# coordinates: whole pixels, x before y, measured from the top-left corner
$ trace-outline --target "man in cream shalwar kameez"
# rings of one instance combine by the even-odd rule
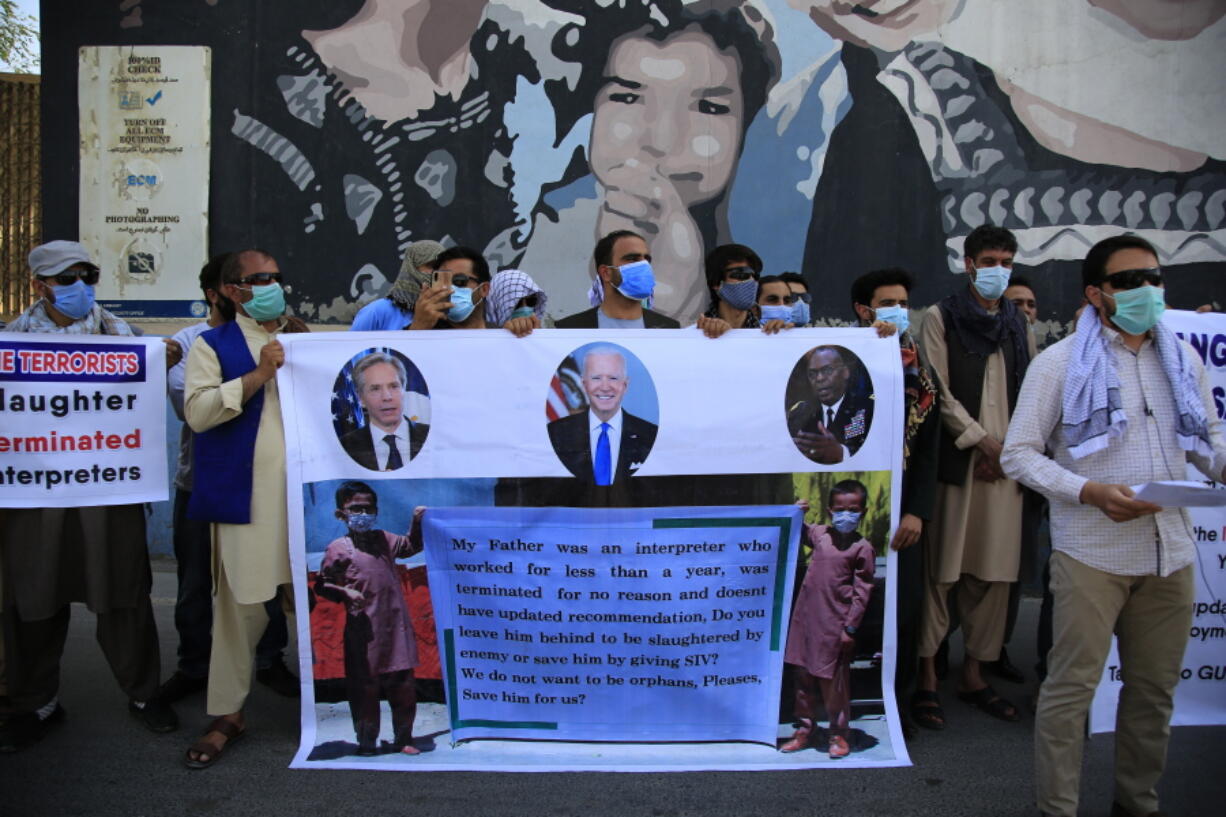
[[[226,741],[216,739],[219,734],[231,741],[244,729],[242,709],[251,685],[255,648],[269,620],[263,604],[282,590],[283,598],[292,600],[286,505],[286,466],[283,427],[275,374],[285,357],[277,336],[287,325],[283,316],[258,322],[246,314],[245,303],[251,301],[261,274],[279,273],[275,260],[259,252],[239,253],[237,262],[222,269],[222,290],[236,308],[235,319],[257,368],[241,377],[223,381],[221,363],[214,348],[206,341],[192,344],[185,377],[185,417],[197,435],[238,417],[258,389],[263,391],[263,402],[254,448],[249,524],[213,523],[214,622],[206,708],[209,715],[218,716],[200,743],[189,750],[189,766],[193,755],[206,766],[219,755]],[[211,754],[199,748],[207,742],[216,750]],[[218,726],[228,720],[234,734]]]

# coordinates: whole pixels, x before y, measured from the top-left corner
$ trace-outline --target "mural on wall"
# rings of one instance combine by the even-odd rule
[[[918,275],[917,303],[927,303],[962,285],[961,241],[986,220],[1011,228],[1019,238],[1018,263],[1035,284],[1044,332],[1061,331],[1078,303],[1078,260],[1102,236],[1132,229],[1156,243],[1162,263],[1186,274],[1172,280],[1170,302],[1179,307],[1226,299],[1226,111],[1226,3],[1216,0],[1035,0],[1024,4],[961,0],[502,0],[356,0],[239,4],[200,0],[124,0],[70,13],[68,0],[46,0],[44,48],[49,84],[75,82],[75,49],[94,42],[197,43],[214,47],[212,251],[258,244],[276,255],[293,286],[293,307],[310,321],[343,322],[393,283],[406,245],[425,238],[480,248],[494,267],[524,268],[547,290],[553,318],[587,309],[594,241],[612,229],[632,228],[649,239],[658,277],[655,308],[689,323],[708,305],[701,259],[719,243],[747,243],[764,258],[767,273],[800,270],[811,280],[818,317],[847,320],[849,281],[871,268],[902,265]],[[74,214],[48,212],[47,233],[68,234]],[[76,186],[54,162],[50,143],[45,182]]]

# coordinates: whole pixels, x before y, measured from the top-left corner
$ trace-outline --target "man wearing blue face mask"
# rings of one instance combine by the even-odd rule
[[[791,294],[795,299],[792,305],[792,314],[790,322],[797,327],[806,327],[812,322],[811,309],[811,297],[808,285],[804,278],[800,273],[792,271],[785,271],[779,276],[788,286]]]
[[[1077,322],[1075,333],[1050,347],[1034,361],[1020,395],[1001,459],[1005,472],[1049,497],[1053,554],[1049,563],[1054,604],[1053,639],[1036,715],[1036,783],[1039,811],[1052,816],[1077,814],[1084,723],[1114,635],[1118,637],[1122,684],[1117,711],[1113,817],[1160,814],[1156,788],[1165,764],[1173,699],[1192,622],[1196,546],[1187,512],[1138,500],[1129,486],[1162,480],[1184,480],[1189,461],[1211,480],[1226,482],[1226,440],[1200,356],[1159,321],[1164,309],[1164,278],[1154,247],[1136,235],[1121,235],[1098,242],[1083,262],[1082,281],[1087,304]]]
[[[146,518],[142,504],[68,508],[10,508],[0,517],[0,556],[6,587],[0,624],[3,628],[7,694],[0,697],[0,753],[19,751],[37,742],[66,715],[58,699],[61,657],[67,640],[71,602],[84,602],[97,616],[96,636],[120,687],[129,698],[129,712],[153,732],[168,732],[177,728],[177,718],[170,706],[156,696],[160,678],[159,645],[150,597],[151,578],[146,539]],[[97,335],[132,336],[130,326],[95,303],[93,290],[100,273],[81,243],[57,240],[35,248],[29,256],[34,292],[41,297],[4,331],[74,336]]]
[[[710,301],[707,311],[697,319],[697,326],[709,337],[718,337],[729,329],[740,328],[756,328],[759,324],[753,307],[756,302],[762,265],[760,257],[749,247],[737,243],[718,246],[707,255],[705,262],[707,284],[710,291]]]
[[[489,295],[491,278],[488,264],[480,253],[468,247],[457,246],[445,250],[434,262],[433,285],[418,296],[412,323],[408,326],[410,330],[449,329],[486,329],[484,301]]]
[[[378,514],[378,498],[370,484],[348,480],[337,489],[335,517],[347,526],[347,534],[328,544],[316,579],[315,590],[320,597],[345,605],[346,613],[343,638],[345,682],[357,743],[357,756],[373,756],[379,752],[380,694],[388,700],[393,722],[393,740],[386,746],[389,751],[413,756],[422,752],[414,746],[412,736],[416,707],[414,669],[418,664],[416,641],[396,562],[422,551],[421,519],[424,508],[416,508],[406,536],[375,528]]]
[[[932,707],[923,705],[925,696],[916,694],[909,708],[902,705],[912,694],[918,671],[918,645],[924,593],[925,524],[932,518],[936,501],[937,452],[940,435],[939,395],[934,376],[909,330],[909,297],[913,284],[912,276],[903,269],[893,268],[870,272],[853,281],[851,292],[853,309],[860,326],[871,326],[881,322],[893,324],[898,332],[904,380],[903,478],[900,505],[901,517],[890,547],[898,553],[897,586],[897,654],[895,688],[905,735],[911,736],[918,721],[923,721],[933,714]]]
[[[983,224],[968,235],[964,245],[964,261],[969,280],[965,288],[926,310],[920,341],[940,385],[941,436],[937,477],[941,483],[929,544],[918,700],[930,711],[917,722],[934,729],[944,728],[944,716],[936,696],[937,682],[935,656],[949,629],[948,597],[954,587],[966,644],[958,698],[1003,721],[1018,721],[1018,709],[995,692],[983,678],[981,664],[998,660],[1005,628],[1010,584],[1017,579],[1021,545],[1023,498],[1019,485],[1003,475],[999,461],[1001,446],[1027,366],[1036,352],[1034,337],[1023,313],[1003,297],[1018,246],[1013,234],[1002,228]]]
[[[608,234],[597,243],[593,253],[598,285],[594,283],[593,290],[600,304],[590,309],[558,320],[555,325],[559,328],[679,328],[678,321],[646,308],[643,302],[651,298],[655,288],[655,282],[648,245],[642,237],[630,230],[619,230]]]

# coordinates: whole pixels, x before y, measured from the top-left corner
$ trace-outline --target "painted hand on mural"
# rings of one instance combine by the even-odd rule
[[[640,174],[637,167],[622,167],[608,173],[604,201],[597,220],[597,235],[605,235],[615,230],[628,229],[644,235],[651,247],[653,268],[657,276],[653,303],[655,308],[684,322],[696,316],[702,310],[705,285],[701,266],[703,242],[696,223],[671,181],[653,172]]]
[[[736,56],[728,50],[720,50],[710,36],[694,25],[660,42],[634,34],[614,44],[606,64],[606,82],[595,102],[590,150],[592,171],[605,190],[595,234],[603,235],[615,229],[631,229],[649,238],[657,277],[655,308],[684,322],[693,321],[704,307],[706,288],[702,270],[705,238],[692,210],[721,197],[731,181],[742,138],[745,112]]]

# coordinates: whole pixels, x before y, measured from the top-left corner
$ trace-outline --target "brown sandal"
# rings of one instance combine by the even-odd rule
[[[184,756],[184,765],[190,769],[205,769],[210,767],[220,759],[225,750],[245,734],[246,729],[239,727],[232,722],[222,717],[218,717],[211,722],[202,737],[188,749]],[[203,739],[213,732],[221,733],[226,739],[226,743],[217,746]],[[200,760],[192,755],[207,755],[208,760]]]

